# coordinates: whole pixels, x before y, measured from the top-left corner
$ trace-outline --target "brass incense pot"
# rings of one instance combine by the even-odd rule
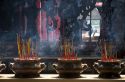
[[[65,39],[63,43],[62,41],[62,45],[60,46],[60,50],[61,56],[62,57],[58,58],[58,63],[53,64],[53,66],[56,71],[59,75],[59,77],[64,78],[75,78],[80,77],[80,75],[83,71],[87,69],[87,64],[83,64],[82,61],[82,59],[77,57],[76,49],[73,44],[73,39],[72,41]]]
[[[19,77],[23,78],[27,77],[25,78],[29,77],[28,78],[38,77],[40,76],[40,72],[46,68],[44,67],[46,67],[44,63],[41,63],[41,58],[39,58],[37,52],[36,53],[37,49],[37,46],[39,45],[35,45],[37,42],[34,43],[30,37],[26,39],[22,38],[23,37],[19,34],[17,34],[17,40],[18,52],[18,56],[19,54],[18,58],[14,58],[14,63],[10,63],[10,67],[13,72],[15,73],[15,77]]]
[[[14,58],[15,63],[14,61],[14,63],[10,63],[10,66],[11,70],[15,73],[15,77],[22,78],[26,78],[24,77],[28,78],[26,77],[30,78],[39,77],[40,76],[40,72],[45,69],[46,65],[45,64],[40,62],[41,58],[33,58],[29,59],[31,58],[27,59]]]
[[[59,75],[59,77],[64,78],[75,78],[80,77],[80,75],[83,71],[87,69],[88,65],[87,67],[87,64],[84,64],[82,63],[80,58],[74,59],[68,59],[58,58],[58,63],[53,64],[53,66],[56,71]]]
[[[120,74],[125,67],[125,64],[119,60],[110,61],[106,61],[98,60],[98,62],[95,62],[93,66],[94,66],[95,70],[99,73],[99,77],[102,78],[120,78]]]
[[[95,62],[93,66],[94,66],[95,70],[99,73],[99,77],[102,78],[120,78],[120,74],[125,67],[124,63],[122,61],[118,60],[117,55],[117,47],[115,42],[111,40],[101,39],[100,38],[99,43],[101,56],[101,60],[99,60],[96,62]]]

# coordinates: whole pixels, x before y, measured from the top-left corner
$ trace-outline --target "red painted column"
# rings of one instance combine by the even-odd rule
[[[42,7],[45,5],[44,0],[42,4],[41,0],[37,0],[36,3],[36,5],[39,10],[36,21],[36,24],[38,32],[40,39],[40,40],[44,42],[45,41],[47,41],[47,30],[46,26],[47,22],[46,24],[47,20],[46,12]]]

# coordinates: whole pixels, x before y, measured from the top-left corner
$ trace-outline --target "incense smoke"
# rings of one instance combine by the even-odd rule
[[[95,1],[97,0],[23,0],[19,1],[13,0],[15,1],[4,0],[4,6],[0,7],[3,9],[4,9],[4,13],[8,16],[7,20],[10,19],[10,23],[11,25],[7,27],[10,29],[10,30],[6,33],[11,35],[9,37],[13,38],[15,47],[17,50],[16,38],[16,34],[19,33],[26,38],[29,37],[33,40],[37,41],[38,53],[41,56],[53,56],[51,57],[59,56],[59,46],[62,42],[64,38],[69,39],[73,39],[74,45],[78,48],[82,42],[81,38],[80,29],[84,26],[79,25],[78,21],[77,19],[80,14],[82,14],[82,20],[84,20],[88,14],[95,6]],[[1,40],[6,40],[4,41],[9,42],[8,40],[2,38],[6,38],[9,39],[7,35],[1,35]],[[17,52],[12,55],[16,57],[17,57]],[[11,13],[9,17],[8,12],[12,12]],[[13,56],[11,55],[8,56],[12,57]],[[7,53],[9,53],[12,51],[10,50],[11,51]],[[11,33],[12,31],[13,33],[13,34]],[[84,48],[83,45],[82,48]]]

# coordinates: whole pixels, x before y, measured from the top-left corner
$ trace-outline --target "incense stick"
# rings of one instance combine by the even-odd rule
[[[37,55],[34,51],[33,49],[34,47],[33,43],[31,43],[31,38],[29,38],[26,40],[22,39],[22,38],[18,33],[17,36],[17,41],[18,51],[18,55],[20,59],[30,59],[31,58],[32,59],[37,57]],[[31,46],[32,44],[32,48]],[[36,49],[36,48],[35,47],[35,49]]]
[[[65,59],[76,59],[77,55],[75,53],[75,48],[73,46],[73,42],[72,40],[71,44],[69,40],[64,40],[63,44],[64,42],[64,44],[60,46],[61,49],[59,50],[61,50],[63,54],[62,57]]]

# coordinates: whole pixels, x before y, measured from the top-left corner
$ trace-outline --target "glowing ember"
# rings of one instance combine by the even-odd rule
[[[75,48],[73,46],[73,42],[64,41],[63,45],[61,47],[62,54],[61,57],[62,58],[65,60],[76,60],[77,58],[77,56],[75,52]]]
[[[31,38],[28,38],[25,42],[19,34],[17,34],[17,43],[18,49],[18,53],[20,60],[25,60],[23,59],[28,60],[29,60],[38,58],[36,53],[34,51],[33,46],[34,46],[32,42],[31,44]],[[32,47],[31,45],[32,43]]]

